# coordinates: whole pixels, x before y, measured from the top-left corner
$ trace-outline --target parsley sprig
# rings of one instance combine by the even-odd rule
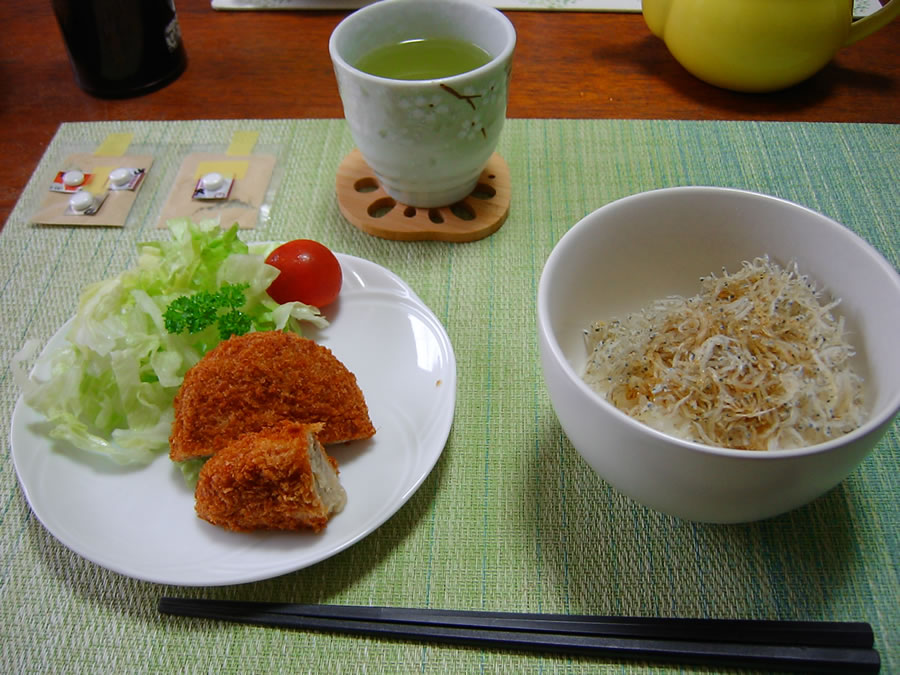
[[[192,334],[198,333],[216,323],[221,339],[226,339],[233,335],[242,335],[252,330],[252,319],[239,310],[247,302],[244,293],[250,284],[235,284],[225,283],[216,292],[200,291],[193,294],[179,297],[171,302],[163,315],[165,328],[169,333],[176,334],[186,332]]]

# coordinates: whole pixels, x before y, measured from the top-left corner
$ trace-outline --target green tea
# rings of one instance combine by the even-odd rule
[[[425,38],[408,40],[379,47],[366,54],[354,65],[360,70],[379,77],[404,80],[424,80],[444,78],[470,71],[486,64],[491,60],[491,56],[480,47],[472,43],[452,38]]]

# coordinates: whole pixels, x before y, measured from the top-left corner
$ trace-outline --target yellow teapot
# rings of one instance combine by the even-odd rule
[[[747,92],[766,92],[782,89],[807,79],[827,64],[838,50],[867,36],[886,25],[900,13],[900,0],[891,0],[872,15],[853,21],[853,0],[642,0],[643,16],[652,33],[663,40],[671,53],[685,69],[704,81],[723,88]]]

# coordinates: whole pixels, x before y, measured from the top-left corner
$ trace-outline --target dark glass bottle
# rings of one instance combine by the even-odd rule
[[[173,0],[51,0],[79,86],[92,95],[105,98],[120,98],[140,95],[160,88],[174,80],[184,71],[187,61]]]

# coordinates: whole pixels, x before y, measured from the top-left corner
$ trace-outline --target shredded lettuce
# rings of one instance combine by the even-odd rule
[[[239,309],[252,320],[252,330],[289,330],[301,333],[300,322],[307,321],[320,327],[328,324],[317,308],[297,302],[278,305],[265,291],[279,271],[265,263],[265,254],[252,253],[246,243],[239,239],[237,225],[225,230],[215,221],[196,223],[184,219],[169,221],[170,239],[140,244],[137,265],[116,277],[92,284],[83,291],[64,346],[40,358],[30,374],[24,366],[35,346],[27,344],[14,360],[16,377],[28,405],[46,417],[52,427],[51,438],[66,440],[77,448],[107,457],[122,465],[142,465],[167,450],[173,415],[172,402],[187,370],[222,340],[215,325],[196,333],[169,334],[164,325],[164,313],[172,300],[202,291],[215,292],[225,283],[244,285],[245,305]],[[47,379],[39,379],[38,372],[50,373]]]

